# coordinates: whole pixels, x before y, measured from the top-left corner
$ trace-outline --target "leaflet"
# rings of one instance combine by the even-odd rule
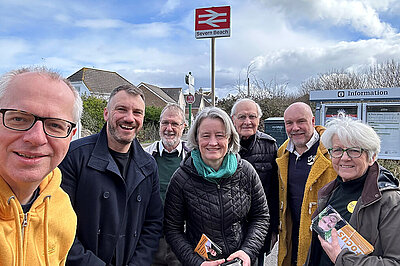
[[[331,231],[334,227],[337,231],[338,235],[338,240],[339,244],[342,249],[346,248],[356,254],[364,254],[366,255],[370,253],[374,250],[374,247],[365,239],[344,219],[340,215],[330,204],[325,209],[320,212],[312,221],[311,227],[315,231],[324,239],[329,242],[331,242]]]

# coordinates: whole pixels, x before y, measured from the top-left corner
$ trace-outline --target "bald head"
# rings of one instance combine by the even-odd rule
[[[312,110],[310,106],[303,102],[296,102],[287,107],[287,108],[284,113],[284,117],[285,117],[287,113],[295,112],[300,111],[304,114],[307,115],[312,118],[313,116]]]
[[[306,145],[314,134],[314,117],[310,106],[302,102],[297,102],[292,104],[286,109],[284,113],[284,117],[286,132],[288,136],[293,142],[295,146],[298,151],[306,149]]]

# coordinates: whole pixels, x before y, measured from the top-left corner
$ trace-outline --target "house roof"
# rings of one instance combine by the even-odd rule
[[[212,99],[210,98],[213,98],[209,95],[202,95],[205,97],[203,98],[205,102],[205,106],[208,107],[206,106],[211,106],[212,104]]]
[[[157,86],[142,82],[142,83],[139,84],[138,87],[142,85],[144,86],[156,95],[165,101],[165,102],[174,103],[179,102],[177,101],[176,101],[164,91],[164,90]]]
[[[116,72],[109,71],[91,68],[84,67],[67,78],[71,82],[82,81],[91,92],[98,93],[102,94],[109,93],[115,88],[122,85],[134,85],[131,83]]]
[[[174,99],[175,102],[179,102],[179,97],[182,90],[182,88],[159,88],[163,91],[169,96],[173,99]]]

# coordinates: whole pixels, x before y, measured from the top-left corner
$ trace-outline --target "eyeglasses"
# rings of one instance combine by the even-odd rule
[[[254,114],[247,115],[243,114],[240,114],[236,115],[237,119],[241,121],[245,121],[248,116],[249,120],[253,121],[254,120],[257,118],[258,118],[258,116]]]
[[[166,121],[162,121],[160,122],[161,126],[166,127],[169,125],[171,125],[172,128],[177,128],[183,125],[183,123],[179,123]]]
[[[72,130],[76,125],[76,124],[66,120],[57,118],[44,117],[40,117],[30,113],[21,110],[11,109],[0,109],[0,113],[1,113],[3,117],[2,121],[4,126],[9,129],[19,131],[27,131],[32,128],[37,121],[42,121],[44,133],[49,136],[56,138],[65,138],[69,136]]]
[[[328,151],[331,157],[334,158],[341,158],[345,152],[347,153],[348,157],[353,158],[358,158],[362,155],[363,151],[367,151],[367,150],[360,148],[349,148],[345,149],[339,148],[329,148]]]

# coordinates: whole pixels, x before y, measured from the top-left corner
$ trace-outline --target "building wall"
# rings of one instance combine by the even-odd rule
[[[187,105],[185,100],[185,96],[183,94],[181,90],[179,97],[178,104],[184,111]]]
[[[71,82],[71,85],[78,91],[80,95],[82,95],[86,94],[87,95],[91,95],[90,91],[88,89],[82,81],[78,81],[74,82]]]

